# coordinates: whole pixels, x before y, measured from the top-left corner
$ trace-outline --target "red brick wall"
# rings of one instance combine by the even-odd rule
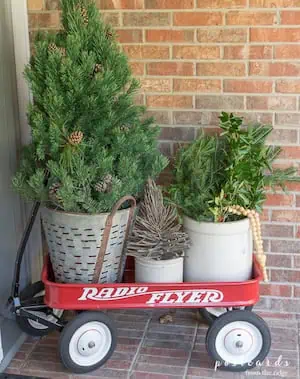
[[[275,126],[270,142],[282,145],[284,151],[277,165],[284,166],[293,164],[298,167],[300,159],[299,131],[300,121],[299,101],[300,85],[300,16],[300,0],[97,0],[97,4],[106,20],[112,23],[116,29],[125,52],[129,55],[135,75],[139,77],[143,87],[139,101],[149,106],[149,114],[153,114],[162,127],[161,148],[168,156],[173,154],[179,142],[193,140],[199,127],[214,128],[218,123],[217,117],[221,110],[237,112],[250,122],[260,121]],[[289,194],[269,194],[263,217],[263,230],[271,283],[262,287],[263,296],[260,308],[275,313],[295,313],[300,311],[300,184],[291,184]],[[53,29],[59,28],[58,0],[28,0],[29,24],[31,32],[38,28]]]

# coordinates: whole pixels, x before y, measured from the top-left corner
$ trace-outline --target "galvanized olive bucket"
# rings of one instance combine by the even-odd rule
[[[136,205],[135,199],[129,195],[119,200],[113,209],[111,213],[95,214],[96,215],[73,213],[69,213],[46,208],[42,209],[42,221],[47,242],[49,254],[56,282],[65,283],[109,283],[121,281],[125,262],[125,254],[124,249],[133,218]],[[131,202],[131,207],[123,210],[118,210],[125,201]]]

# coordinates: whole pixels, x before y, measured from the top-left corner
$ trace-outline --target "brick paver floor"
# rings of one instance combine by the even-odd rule
[[[196,379],[203,378],[242,379],[274,379],[279,378],[292,379],[299,378],[299,329],[297,320],[288,320],[266,319],[271,329],[272,337],[272,348],[268,358],[263,367],[241,373],[234,373],[214,370],[214,363],[209,359],[205,347],[205,336],[208,326],[197,316],[197,312],[190,310],[180,310],[176,312],[173,323],[167,324],[159,324],[159,316],[166,312],[156,311],[130,310],[128,311],[115,311],[109,312],[116,322],[118,329],[118,345],[111,359],[101,368],[87,375],[77,375],[67,372],[58,359],[57,351],[58,333],[54,333],[42,339],[29,338],[22,346],[7,370],[7,373],[20,374],[45,378],[66,379],[124,378],[137,379]]]

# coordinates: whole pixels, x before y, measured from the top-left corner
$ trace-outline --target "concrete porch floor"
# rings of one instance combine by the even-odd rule
[[[128,311],[113,311],[109,312],[116,322],[118,329],[118,345],[111,359],[101,368],[87,375],[77,375],[67,372],[60,363],[57,353],[57,342],[60,334],[54,333],[41,339],[28,338],[7,369],[7,373],[57,379],[93,379],[97,378],[142,379],[196,379],[203,378],[242,379],[271,379],[279,378],[292,379],[299,378],[299,320],[285,319],[265,318],[270,327],[272,335],[272,347],[267,360],[262,368],[256,368],[243,373],[236,373],[220,371],[214,371],[214,363],[209,359],[205,347],[205,338],[207,327],[194,310],[177,310],[173,322],[169,324],[159,324],[159,317],[168,311],[154,311],[130,310]]]

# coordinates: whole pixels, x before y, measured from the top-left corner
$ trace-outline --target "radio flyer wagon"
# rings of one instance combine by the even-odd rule
[[[262,275],[258,262],[254,259],[252,279],[244,282],[152,283],[144,283],[66,284],[55,282],[50,260],[46,258],[42,274],[42,281],[33,284],[20,293],[19,288],[20,268],[26,245],[40,205],[36,202],[18,251],[16,262],[11,301],[13,301],[17,322],[24,331],[32,335],[43,336],[54,330],[59,330],[61,334],[58,347],[61,360],[66,368],[75,373],[87,373],[103,365],[111,357],[117,342],[117,331],[113,321],[104,311],[109,309],[152,308],[189,308],[200,309],[212,307],[228,309],[211,323],[206,336],[206,346],[208,353],[221,369],[233,371],[244,371],[255,366],[266,358],[271,346],[270,330],[264,320],[250,310],[259,299],[259,285]],[[76,311],[76,316],[69,322],[64,321],[62,317],[64,310]]]

